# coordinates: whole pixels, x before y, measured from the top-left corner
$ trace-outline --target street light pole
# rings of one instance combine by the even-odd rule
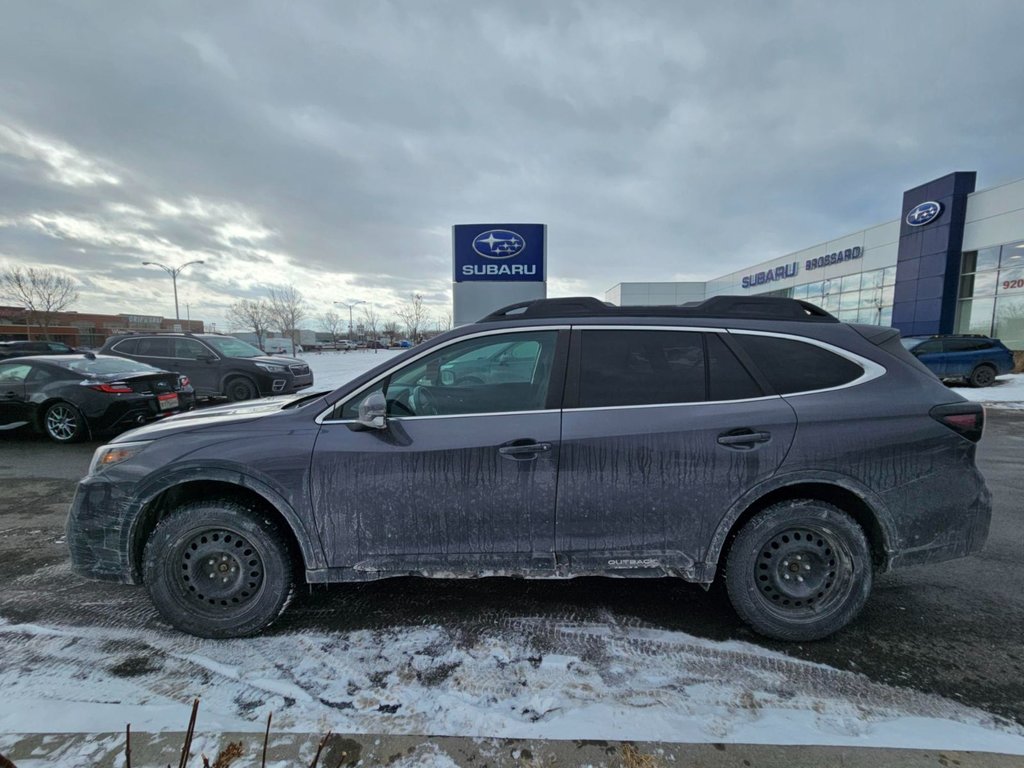
[[[349,319],[348,330],[349,340],[352,341],[353,329],[353,314],[352,314],[354,306],[367,303],[367,301],[359,300],[352,302],[334,302],[334,304],[347,307],[349,311]]]
[[[161,268],[170,275],[172,279],[175,307],[175,312],[176,320],[180,320],[180,316],[176,283],[177,276],[187,267],[194,264],[204,264],[205,260],[193,260],[182,265],[176,268],[169,267],[160,263],[152,262],[142,262],[146,266],[155,266]]]

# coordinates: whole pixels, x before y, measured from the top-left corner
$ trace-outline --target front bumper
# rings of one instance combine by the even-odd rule
[[[66,536],[71,558],[72,572],[84,577],[131,584],[138,582],[131,565],[131,536],[129,511],[130,497],[123,487],[101,476],[84,478],[79,484],[70,507],[66,530]]]

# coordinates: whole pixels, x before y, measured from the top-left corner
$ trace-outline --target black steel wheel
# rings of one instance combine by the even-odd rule
[[[163,617],[176,628],[194,635],[216,638],[237,637],[255,634],[270,625],[286,607],[294,587],[293,567],[285,533],[272,518],[231,501],[194,502],[176,510],[159,523],[146,544],[143,566],[145,583],[154,604]]]
[[[969,379],[970,386],[979,388],[991,386],[996,381],[996,372],[990,365],[979,365],[972,373]]]
[[[80,441],[86,437],[88,429],[84,416],[77,408],[69,403],[61,401],[51,404],[44,413],[42,419],[42,426],[45,433],[52,441],[59,443],[71,443]]]
[[[254,383],[249,379],[242,377],[237,377],[230,379],[227,383],[225,393],[229,400],[234,401],[243,401],[253,399],[258,397],[258,391]]]
[[[866,602],[872,585],[872,566],[870,546],[862,529],[851,517],[831,504],[811,499],[781,502],[758,512],[740,531],[731,545],[726,564],[726,584],[730,599],[739,616],[760,634],[780,640],[805,641],[823,638],[841,629],[854,619]]]

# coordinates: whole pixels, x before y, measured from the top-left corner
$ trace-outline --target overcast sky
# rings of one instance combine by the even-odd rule
[[[82,282],[78,310],[174,315],[169,277],[140,263],[207,260],[178,280],[183,313],[223,325],[226,307],[238,298],[264,295],[267,285],[295,284],[309,300],[311,317],[335,300],[370,300],[387,312],[412,291],[423,292],[440,312],[450,297],[452,223],[524,221],[548,223],[549,295],[598,294],[620,281],[709,278],[899,216],[902,190],[954,170],[977,170],[979,189],[1024,177],[1024,4],[1007,2],[804,3],[592,2],[413,2],[90,3],[25,1],[4,3],[0,35],[0,262],[65,268]]]

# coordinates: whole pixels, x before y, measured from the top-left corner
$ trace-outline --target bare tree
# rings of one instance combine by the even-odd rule
[[[260,298],[255,300],[243,299],[232,304],[227,313],[227,318],[232,327],[239,330],[250,330],[254,332],[257,338],[257,346],[262,350],[272,321],[271,305],[264,299]]]
[[[301,293],[293,286],[289,285],[281,287],[271,288],[268,291],[272,319],[283,335],[291,339],[294,352],[298,346],[298,326],[305,317],[304,302]]]
[[[26,313],[28,336],[32,325],[38,326],[41,330],[44,339],[49,339],[49,328],[52,324],[56,314],[62,311],[75,302],[79,296],[75,281],[70,277],[62,273],[42,267],[26,267],[14,266],[0,271],[0,297],[19,305]]]
[[[453,323],[452,314],[450,310],[438,314],[436,318],[436,328],[439,333],[448,331],[452,329]]]
[[[399,318],[407,329],[410,341],[416,343],[423,323],[427,316],[422,295],[414,292],[410,296],[410,300],[399,309],[397,313]]]
[[[382,325],[382,333],[388,340],[389,346],[393,345],[395,341],[400,334],[400,330],[398,322],[393,319],[389,319]]]
[[[371,304],[365,304],[362,308],[360,314],[360,322],[365,330],[369,342],[374,343],[378,341],[378,326],[381,320],[377,312]]]
[[[330,334],[332,342],[336,347],[339,330],[343,327],[343,317],[337,312],[332,310],[322,313],[319,317],[320,324],[324,331]]]

